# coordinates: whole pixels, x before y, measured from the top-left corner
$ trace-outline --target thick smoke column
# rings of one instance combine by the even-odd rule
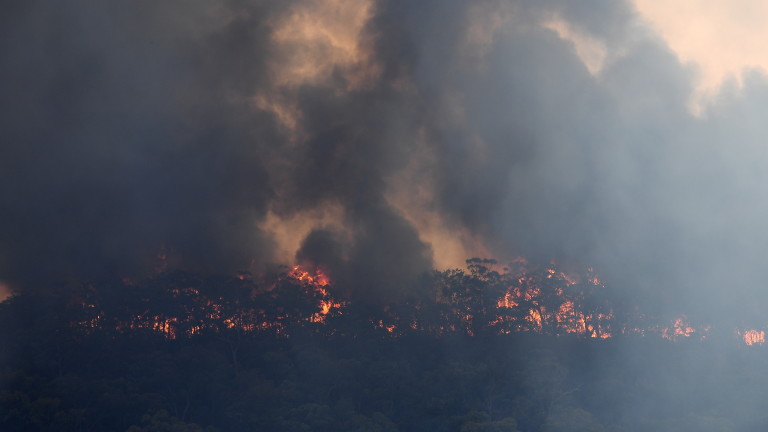
[[[3,63],[2,146],[2,260],[3,276],[25,286],[44,278],[130,275],[151,268],[155,255],[166,249],[174,264],[207,270],[229,270],[248,266],[251,260],[269,256],[268,239],[253,226],[263,216],[272,193],[265,167],[264,147],[278,138],[267,114],[250,108],[247,96],[263,81],[263,66],[269,31],[258,7],[225,23],[221,10],[197,7],[111,2],[98,3],[14,2],[4,14],[2,52]]]
[[[261,227],[268,215],[276,220],[327,206],[340,208],[334,223],[345,222],[340,238],[345,257],[311,252],[311,235],[299,257],[334,266],[339,280],[355,281],[360,271],[377,281],[368,291],[404,289],[432,265],[429,248],[419,240],[416,230],[385,201],[386,180],[407,160],[411,136],[419,117],[407,110],[409,96],[392,90],[392,81],[364,69],[379,67],[372,51],[375,41],[362,42],[370,14],[369,5],[251,2],[124,4],[118,2],[61,4],[20,2],[6,9],[3,40],[3,103],[2,193],[6,210],[0,217],[2,278],[23,289],[49,279],[133,275],[151,270],[159,253],[167,257],[168,266],[219,272],[253,269],[279,259],[272,234]],[[350,35],[329,26],[351,25],[356,29]],[[322,39],[325,31],[332,31],[331,41]]]
[[[610,286],[663,313],[698,312],[705,319],[736,314],[752,320],[767,300],[762,272],[768,252],[764,137],[768,131],[759,115],[768,84],[761,71],[746,75],[743,87],[726,86],[698,117],[688,109],[696,71],[682,62],[641,22],[628,2],[487,1],[473,2],[256,2],[67,2],[12,2],[4,7],[0,44],[2,100],[0,164],[0,278],[23,290],[50,278],[140,274],[151,270],[159,251],[167,253],[169,266],[216,272],[259,268],[267,263],[297,260],[323,265],[344,288],[376,300],[413,289],[421,273],[479,254],[508,259],[521,254],[535,260],[595,266]]]

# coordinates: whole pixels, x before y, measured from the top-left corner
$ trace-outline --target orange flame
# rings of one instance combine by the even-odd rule
[[[745,343],[750,346],[755,345],[761,345],[765,343],[765,331],[752,329],[744,332],[742,337]]]
[[[618,324],[611,305],[600,298],[606,287],[591,268],[577,276],[560,271],[554,263],[540,269],[529,269],[526,260],[516,260],[513,270],[506,268],[500,273],[480,273],[481,277],[487,277],[497,296],[488,303],[478,295],[467,291],[466,303],[461,303],[461,293],[443,297],[437,294],[436,301],[449,306],[437,326],[419,314],[420,306],[416,305],[414,315],[402,317],[385,309],[390,316],[384,320],[371,319],[369,324],[397,337],[411,331],[424,331],[442,334],[459,331],[473,336],[486,329],[503,335],[515,332],[531,332],[557,336],[570,335],[588,338],[605,339],[618,335],[654,335],[673,341],[691,338],[706,339],[711,326],[694,327],[683,314],[665,326],[639,313],[631,317],[638,325]],[[326,325],[329,317],[342,315],[349,302],[334,298],[331,277],[321,268],[309,269],[296,264],[280,277],[294,281],[286,287],[302,290],[315,309],[296,311],[245,306],[229,302],[223,297],[207,297],[204,290],[193,287],[174,287],[167,290],[173,298],[183,298],[192,303],[178,317],[145,310],[128,318],[112,318],[96,305],[80,300],[76,303],[84,308],[85,316],[73,324],[87,333],[108,325],[120,331],[143,329],[153,331],[169,339],[231,329],[246,332],[270,332],[287,338],[292,326],[314,324]],[[765,330],[750,329],[735,332],[746,345],[761,345],[765,343]],[[246,284],[254,282],[250,273],[240,273],[234,277]],[[262,291],[264,296],[279,295],[273,288]]]
[[[319,311],[310,316],[309,321],[315,323],[325,323],[327,315],[334,309],[340,309],[347,305],[345,303],[334,300],[326,287],[331,286],[331,278],[319,267],[312,272],[303,268],[299,265],[295,265],[292,269],[288,276],[306,284],[317,292],[320,298],[318,305]]]
[[[667,327],[662,329],[661,334],[662,337],[669,340],[676,340],[681,337],[687,338],[691,337],[695,332],[696,334],[696,329],[689,325],[687,321],[687,317],[684,315],[680,317],[675,319],[672,328]]]
[[[289,276],[303,282],[319,287],[323,287],[331,284],[330,277],[319,267],[313,272],[304,269],[299,265],[295,265],[289,275]]]

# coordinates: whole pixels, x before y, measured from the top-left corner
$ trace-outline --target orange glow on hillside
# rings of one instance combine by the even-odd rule
[[[287,288],[302,291],[301,296],[314,302],[314,312],[307,316],[296,316],[294,312],[285,311],[282,307],[277,307],[275,313],[267,310],[240,306],[237,301],[233,302],[223,296],[211,297],[195,287],[175,287],[156,293],[160,296],[170,296],[169,300],[174,301],[179,300],[185,303],[184,314],[171,315],[149,311],[149,305],[145,306],[148,310],[123,318],[112,317],[108,319],[93,303],[82,303],[81,308],[93,318],[76,322],[76,326],[88,332],[107,326],[123,332],[146,330],[162,335],[167,339],[176,339],[181,336],[191,337],[210,332],[218,333],[224,330],[237,330],[245,333],[256,332],[272,332],[277,335],[286,336],[286,323],[301,321],[317,324],[324,324],[328,315],[345,307],[347,303],[333,299],[328,289],[331,285],[330,277],[320,269],[311,271],[297,265],[283,275],[288,282]],[[251,274],[239,273],[233,278],[239,281],[251,282]],[[273,284],[263,295],[269,297],[276,288]]]
[[[331,284],[331,278],[319,267],[312,272],[296,264],[289,273],[289,277],[293,278],[305,284],[316,291],[320,298],[318,305],[319,311],[313,314],[309,319],[312,323],[324,323],[328,314],[334,309],[338,310],[345,306],[345,302],[340,302],[333,299],[327,289]]]
[[[432,300],[418,299],[387,305],[367,318],[368,328],[381,329],[395,338],[416,332],[437,335],[460,333],[470,336],[527,332],[558,337],[570,336],[583,338],[606,339],[621,335],[644,337],[654,335],[674,342],[686,339],[706,340],[711,326],[694,326],[684,314],[667,323],[639,313],[616,308],[607,299],[611,297],[608,289],[591,267],[580,274],[562,272],[555,263],[536,268],[523,259],[514,260],[508,267],[498,266],[495,260],[477,260],[469,261],[468,271],[450,270],[436,275],[435,296]],[[88,332],[109,328],[122,332],[149,331],[170,339],[234,332],[242,334],[267,333],[286,338],[299,328],[324,334],[341,331],[334,326],[346,317],[352,300],[338,297],[330,275],[323,269],[296,265],[274,276],[254,277],[247,273],[238,273],[220,288],[209,290],[204,280],[191,275],[150,281],[150,291],[142,283],[132,282],[126,285],[127,290],[136,290],[137,298],[132,307],[109,313],[86,295],[72,304],[79,305],[81,316],[73,325]],[[736,331],[739,338],[747,345],[765,344],[765,330]],[[359,321],[352,327],[347,327],[343,332],[363,331]]]
[[[674,341],[681,338],[688,338],[694,335],[698,331],[687,322],[687,317],[683,315],[683,316],[676,318],[673,323],[672,327],[666,327],[661,329],[661,334],[662,338]]]
[[[290,277],[317,287],[323,287],[331,284],[330,278],[328,276],[322,269],[318,268],[313,272],[307,270],[298,265],[295,265],[289,275]]]
[[[603,339],[611,337],[611,329],[614,318],[612,311],[585,311],[580,305],[583,299],[578,298],[585,289],[605,288],[591,268],[587,269],[587,275],[579,277],[558,270],[553,262],[538,275],[529,269],[527,261],[521,258],[516,260],[517,272],[505,273],[501,277],[509,277],[511,284],[504,294],[497,302],[497,307],[501,313],[491,324],[500,327],[499,333],[509,333],[513,331],[529,331],[541,333],[572,334]],[[544,286],[548,288],[545,293]]]
[[[752,329],[744,332],[742,336],[745,343],[750,346],[755,345],[761,345],[765,343],[765,331]]]

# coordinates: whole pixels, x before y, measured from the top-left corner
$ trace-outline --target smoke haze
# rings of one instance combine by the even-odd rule
[[[257,271],[268,263],[302,261],[323,265],[347,289],[374,300],[413,290],[421,274],[432,269],[458,266],[470,256],[498,257],[502,261],[522,255],[536,261],[595,267],[609,286],[660,314],[688,313],[710,323],[726,315],[757,324],[768,298],[763,272],[768,254],[767,124],[761,114],[768,99],[768,81],[763,71],[753,70],[726,84],[694,114],[689,107],[700,72],[678,58],[627,2],[610,1],[404,1],[348,2],[76,2],[12,1],[3,7],[0,43],[1,131],[0,164],[0,280],[17,290],[29,289],[51,278],[119,276],[151,272],[163,253],[169,266],[207,272]]]

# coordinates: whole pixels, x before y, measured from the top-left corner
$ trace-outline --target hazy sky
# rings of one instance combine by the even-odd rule
[[[638,10],[648,22],[652,29],[658,33],[683,62],[693,62],[698,69],[697,84],[699,94],[695,98],[711,98],[724,81],[731,80],[741,83],[741,74],[745,69],[758,68],[762,70],[768,69],[768,28],[764,25],[768,20],[768,3],[758,0],[713,1],[701,0],[683,0],[673,1],[651,0],[633,0]],[[697,99],[695,103],[706,102]]]

